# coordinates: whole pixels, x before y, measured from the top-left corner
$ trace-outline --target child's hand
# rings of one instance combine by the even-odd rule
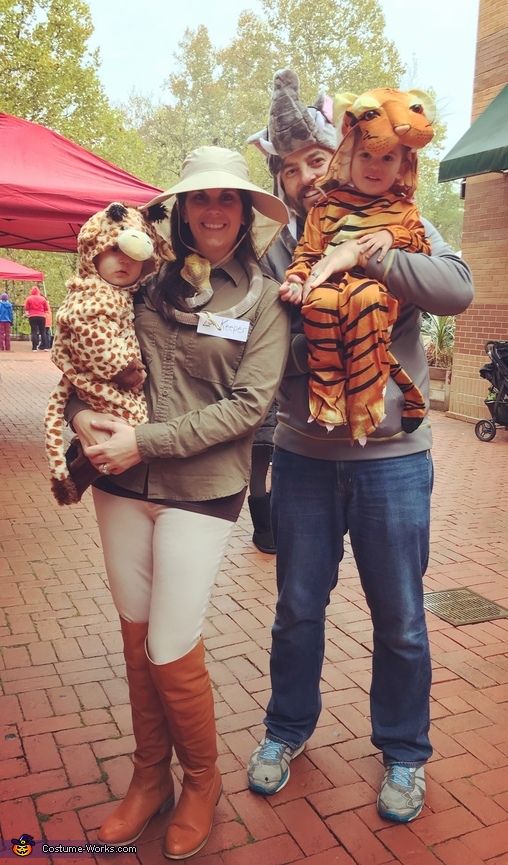
[[[99,423],[105,421],[115,422],[120,419],[110,413],[101,413],[88,409],[81,409],[74,417],[72,421],[72,427],[84,447],[106,442],[110,439],[111,433],[102,432],[95,426],[95,422]],[[121,422],[127,423],[126,420]]]
[[[302,279],[295,274],[289,276],[281,285],[279,289],[279,296],[282,301],[292,303],[298,306],[302,301],[302,294],[303,286]]]
[[[111,380],[119,387],[123,390],[129,390],[135,393],[140,393],[143,388],[143,384],[146,378],[146,372],[136,359],[132,359],[124,369],[114,375]]]
[[[382,230],[362,236],[357,241],[362,256],[367,262],[374,254],[379,253],[376,261],[381,262],[393,244],[393,237],[390,231],[386,229],[380,229]]]
[[[304,291],[304,299],[311,289],[320,285],[335,273],[342,273],[351,269],[358,264],[360,253],[360,249],[357,241],[352,240],[343,242],[322,258],[313,268],[310,275],[305,284]]]

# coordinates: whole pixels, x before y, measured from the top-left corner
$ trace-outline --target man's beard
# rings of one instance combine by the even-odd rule
[[[314,195],[309,199],[306,200],[306,195],[310,192],[316,193],[316,188],[313,184],[309,186],[303,187],[296,198],[294,198],[285,193],[285,200],[287,204],[295,213],[300,219],[305,220],[308,213],[311,208],[319,199],[319,195]]]

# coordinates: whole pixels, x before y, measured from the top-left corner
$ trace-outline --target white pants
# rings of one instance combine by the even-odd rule
[[[148,650],[154,664],[163,664],[184,657],[199,641],[211,592],[223,558],[234,524],[229,520],[113,495],[93,488],[93,495],[110,589],[119,615],[128,622],[148,622]]]

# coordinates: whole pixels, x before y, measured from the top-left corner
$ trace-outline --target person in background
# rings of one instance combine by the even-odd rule
[[[29,321],[31,333],[32,351],[43,350],[50,350],[46,343],[46,328],[45,317],[49,307],[47,299],[41,292],[38,286],[34,285],[30,291],[24,302],[24,309]]]
[[[11,349],[10,336],[13,323],[13,308],[8,296],[5,292],[0,295],[0,351],[10,351]]]
[[[53,334],[52,330],[53,322],[52,310],[50,304],[47,311],[45,315],[45,341],[47,349],[51,349],[53,342]]]
[[[186,156],[179,181],[147,206],[149,214],[165,225],[163,202],[172,199],[170,238],[175,257],[135,298],[135,328],[148,374],[145,384],[149,421],[132,427],[89,410],[75,399],[69,403],[68,414],[89,458],[104,476],[94,484],[93,495],[111,591],[120,617],[136,745],[133,777],[126,795],[97,832],[100,841],[121,846],[135,840],[159,809],[174,806],[174,791],[169,765],[173,748],[183,770],[182,794],[170,817],[162,852],[169,859],[186,859],[200,850],[208,840],[221,787],[217,756],[213,695],[206,666],[202,629],[213,585],[248,488],[253,435],[273,401],[287,358],[289,331],[288,309],[278,300],[278,285],[262,275],[257,259],[289,216],[282,201],[249,182],[247,164],[239,153],[219,147],[200,147]],[[269,236],[263,244],[257,232],[259,216],[269,220]]]
[[[344,552],[344,535],[348,532],[373,624],[373,650],[370,707],[373,743],[382,753],[384,768],[377,804],[381,818],[404,823],[416,818],[425,804],[425,764],[433,752],[429,741],[431,665],[423,602],[423,579],[429,556],[430,500],[433,476],[429,417],[410,435],[401,429],[402,393],[388,380],[385,419],[362,447],[351,444],[343,426],[329,432],[319,424],[309,424],[307,346],[299,311],[293,307],[292,336],[289,359],[278,396],[279,406],[272,470],[272,525],[277,551],[277,601],[270,660],[271,692],[265,719],[266,733],[247,765],[249,789],[266,796],[275,793],[288,783],[290,761],[300,754],[314,731],[321,711],[320,679],[325,650],[325,615]],[[366,274],[385,285],[404,305],[404,316],[396,322],[392,334],[392,351],[428,400],[428,369],[420,334],[422,310],[438,314],[458,314],[466,309],[473,297],[471,274],[465,262],[452,252],[433,227],[424,221],[432,255],[417,255],[391,248],[381,263],[371,256],[365,267]],[[275,74],[268,129],[250,138],[268,154],[268,164],[282,196],[292,207],[295,225],[302,227],[306,213],[319,196],[313,182],[327,171],[332,153],[316,146],[328,119],[300,103],[297,76],[289,69]],[[282,235],[272,246],[262,264],[282,283],[296,244],[296,233]]]

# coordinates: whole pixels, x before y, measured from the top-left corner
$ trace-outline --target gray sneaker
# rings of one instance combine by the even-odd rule
[[[405,823],[415,819],[420,813],[424,805],[425,791],[425,778],[423,766],[417,767],[408,766],[400,763],[395,763],[386,767],[377,802],[378,813],[382,818],[396,822]]]
[[[253,752],[247,769],[249,789],[261,795],[272,795],[282,789],[287,783],[290,776],[289,763],[304,750],[305,743],[293,750],[286,744],[272,740],[266,737]]]

